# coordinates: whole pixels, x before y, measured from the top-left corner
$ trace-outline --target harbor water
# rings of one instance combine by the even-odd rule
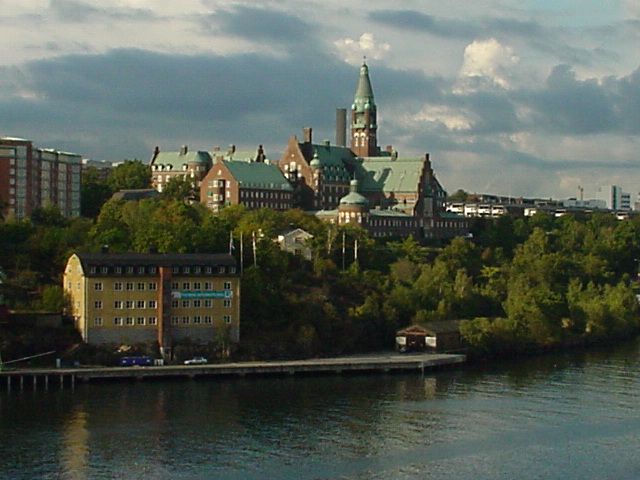
[[[640,479],[640,345],[637,341],[610,348],[493,363],[430,374],[390,374],[225,378],[104,383],[18,390],[0,390],[0,479],[167,479],[458,479]]]

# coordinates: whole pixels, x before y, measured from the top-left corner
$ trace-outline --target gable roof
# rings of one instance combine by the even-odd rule
[[[360,189],[364,192],[416,192],[418,186],[423,172],[424,158],[420,157],[412,157],[398,158],[394,160],[389,156],[383,156],[379,157],[363,157],[360,166],[356,168],[356,175],[360,183]]]
[[[240,183],[242,187],[249,188],[271,190],[277,189],[278,190],[292,191],[293,188],[279,168],[274,164],[234,160],[223,160],[223,162],[235,179]]]

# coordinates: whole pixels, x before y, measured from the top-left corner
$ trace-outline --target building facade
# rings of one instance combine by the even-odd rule
[[[77,253],[70,257],[65,268],[63,288],[71,300],[71,314],[84,341],[90,344],[131,344],[157,342],[163,352],[167,352],[177,342],[188,340],[193,343],[204,344],[219,341],[223,337],[232,344],[239,342],[240,308],[240,277],[234,257],[227,254],[178,254],[138,253],[116,254],[104,252],[95,254]]]
[[[70,217],[80,216],[80,193],[82,170],[82,160],[79,155],[55,150],[34,147],[30,140],[4,137],[0,139],[0,198],[2,202],[2,213],[21,219],[28,217],[36,207],[51,204],[59,208],[63,216]]]
[[[200,202],[215,212],[229,205],[243,205],[250,209],[269,208],[274,210],[285,211],[293,207],[293,188],[277,166],[269,162],[265,156],[261,145],[255,154],[242,156],[216,155],[214,164],[202,181],[200,187]]]

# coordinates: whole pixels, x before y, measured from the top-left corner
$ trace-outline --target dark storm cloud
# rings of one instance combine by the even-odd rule
[[[177,56],[137,50],[117,50],[104,54],[66,56],[32,62],[19,69],[6,67],[0,70],[0,81],[6,96],[0,102],[0,110],[11,119],[17,135],[66,138],[65,148],[90,156],[101,158],[107,154],[94,151],[101,143],[96,141],[89,151],[79,149],[91,144],[85,137],[107,137],[112,130],[122,137],[122,145],[141,143],[135,138],[156,138],[155,144],[170,138],[180,145],[180,138],[193,138],[203,144],[199,148],[210,148],[212,143],[230,141],[252,145],[260,143],[283,149],[289,135],[299,134],[303,126],[312,126],[318,134],[317,139],[333,138],[335,107],[350,107],[357,82],[358,68],[329,57],[316,56],[311,63],[303,56],[285,59],[275,59],[258,55],[214,56]],[[376,67],[373,74],[375,85],[383,91],[386,102],[402,102],[423,97],[435,86],[417,72],[396,72],[388,68]],[[123,147],[118,151],[112,150],[115,159],[146,156],[148,152],[126,152]],[[74,137],[78,149],[68,144]]]
[[[125,7],[113,7],[109,6],[101,7],[96,7],[77,0],[50,0],[50,10],[59,20],[69,22],[85,22],[96,19],[127,20],[149,21],[157,19],[155,15],[151,10]]]
[[[425,32],[448,38],[473,38],[482,33],[480,29],[475,24],[467,22],[447,19],[425,14],[421,12],[412,10],[378,10],[369,13],[367,18],[378,23],[395,27],[401,29],[408,29]]]
[[[555,67],[547,80],[546,88],[531,93],[530,97],[523,97],[524,102],[529,104],[535,111],[534,123],[540,126],[546,131],[568,134],[575,134],[579,135],[610,132],[620,128],[625,121],[617,112],[617,101],[613,95],[612,89],[606,89],[594,79],[578,80],[575,74],[568,65],[560,65]],[[618,81],[614,81],[611,87],[615,88]]]
[[[225,33],[255,42],[267,42],[272,44],[283,45],[300,49],[307,48],[315,53],[314,46],[316,42],[312,40],[312,34],[316,28],[299,18],[279,11],[245,6],[236,6],[232,9],[217,11],[201,19],[201,24],[206,31],[213,34]]]

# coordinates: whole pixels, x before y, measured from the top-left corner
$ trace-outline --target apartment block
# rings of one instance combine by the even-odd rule
[[[33,209],[50,203],[58,207],[65,217],[80,216],[80,195],[82,160],[79,155],[55,150],[34,147],[30,140],[6,137],[0,137],[0,198],[3,202],[2,213],[14,216],[19,219],[30,216]]]

